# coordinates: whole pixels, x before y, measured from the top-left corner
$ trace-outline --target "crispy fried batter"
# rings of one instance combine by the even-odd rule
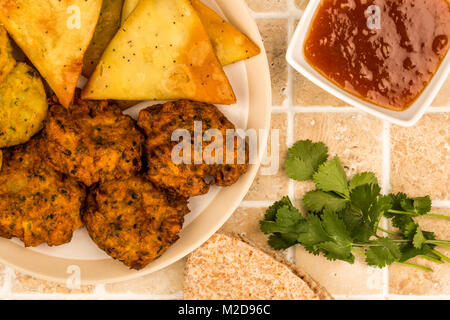
[[[39,75],[36,70],[24,63],[16,63],[15,68],[11,71],[0,85],[0,148],[8,147],[25,143],[43,128],[45,120],[47,116],[48,107],[44,85]]]
[[[234,164],[206,164],[204,160],[202,164],[195,164],[195,153],[193,139],[195,121],[202,121],[202,132],[212,129],[219,130],[223,137],[223,144],[220,144],[224,163],[227,157],[226,150],[226,129],[235,129],[234,125],[213,105],[185,100],[180,100],[175,102],[169,102],[163,105],[158,105],[142,110],[139,115],[138,124],[144,131],[147,137],[145,145],[145,151],[148,162],[148,168],[147,177],[158,186],[176,192],[185,197],[190,197],[204,194],[208,192],[211,184],[215,183],[220,186],[229,186],[237,182],[240,176],[246,172],[248,167],[248,148],[246,143],[244,164],[238,164],[238,148],[236,143],[234,149]],[[192,149],[190,163],[175,164],[171,159],[172,149],[179,143],[171,141],[172,133],[179,129],[184,129],[190,132]],[[205,159],[205,148],[211,143],[203,143],[202,150]],[[212,156],[217,155],[212,152]]]
[[[28,144],[4,150],[4,160],[3,167],[0,173],[0,236],[8,238],[16,237],[21,239],[26,246],[37,246],[43,243],[54,246],[70,242],[73,232],[82,226],[80,211],[85,199],[85,189],[74,180],[54,171],[40,156],[42,154],[40,138],[33,138]]]
[[[0,84],[5,79],[8,74],[12,71],[16,63],[16,62],[12,54],[12,48],[11,43],[8,37],[6,30],[0,25]]]
[[[77,100],[76,104],[68,110],[57,104],[53,105],[50,110],[48,122],[44,132],[44,137],[46,141],[46,156],[58,171],[68,174],[89,187],[96,182],[124,178],[132,175],[141,169],[142,145],[145,137],[139,130],[132,119],[128,116],[121,114],[120,110],[104,101],[100,102]]]
[[[167,248],[176,241],[184,220],[184,215],[188,213],[187,202],[182,198],[174,198],[168,199],[166,195],[157,189],[142,177],[132,177],[127,180],[108,181],[93,188],[88,196],[87,206],[83,218],[90,236],[97,245],[109,255],[133,269],[140,269],[164,253]]]

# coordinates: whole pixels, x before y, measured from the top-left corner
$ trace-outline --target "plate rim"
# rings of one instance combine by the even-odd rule
[[[263,42],[255,20],[252,16],[248,7],[244,0],[215,0],[217,4],[222,10],[227,19],[240,30],[246,34],[261,47],[261,54],[251,59],[244,61],[247,73],[249,92],[249,124],[247,128],[251,128],[251,115],[257,115],[263,125],[257,129],[266,129],[263,139],[259,141],[259,153],[258,162],[250,166],[248,172],[233,186],[224,189],[218,194],[233,197],[231,201],[226,201],[227,207],[222,215],[212,223],[204,211],[213,210],[217,197],[213,200],[203,212],[188,226],[182,230],[181,237],[195,237],[189,246],[183,250],[183,254],[173,254],[165,259],[160,259],[169,253],[173,247],[166,251],[162,256],[140,271],[130,270],[119,262],[110,258],[102,260],[81,260],[52,257],[20,246],[6,239],[0,239],[0,249],[4,249],[0,254],[0,262],[5,265],[25,274],[41,279],[58,283],[66,283],[71,274],[67,272],[67,267],[74,265],[78,266],[82,271],[80,284],[84,286],[126,281],[145,276],[169,266],[183,258],[207,241],[213,234],[217,232],[235,211],[249,190],[258,172],[261,158],[266,153],[268,135],[271,120],[272,94],[269,66]],[[201,236],[195,235],[192,227],[199,218],[202,218],[203,222],[210,225],[208,229]],[[108,276],[108,272],[112,267],[118,275]],[[94,263],[99,271],[95,272],[90,271]],[[179,239],[174,246],[180,241]]]

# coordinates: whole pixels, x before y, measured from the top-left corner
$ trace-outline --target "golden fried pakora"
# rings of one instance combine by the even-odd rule
[[[178,239],[178,234],[183,225],[184,215],[188,213],[187,202],[184,198],[170,197],[157,189],[142,177],[135,176],[125,180],[110,181],[98,185],[91,190],[89,194],[83,220],[93,241],[110,256],[120,261],[131,268],[139,270],[164,253],[168,247]]]
[[[140,132],[132,118],[121,113],[119,109],[105,102],[77,100],[76,104],[67,109],[56,103],[50,107],[49,115],[43,136],[46,142],[45,152],[48,159],[58,171],[69,175],[88,186],[98,182],[129,177],[141,169],[142,146],[144,141],[144,135]]]
[[[145,149],[148,165],[147,178],[153,182],[159,187],[175,192],[185,197],[190,197],[205,194],[209,191],[210,186],[214,183],[220,186],[229,186],[237,182],[240,176],[246,172],[248,167],[248,147],[246,143],[240,144],[234,144],[232,159],[232,165],[225,161],[229,156],[226,151],[226,140],[227,130],[235,130],[235,126],[213,105],[185,100],[181,100],[160,105],[153,106],[139,112],[138,126],[142,128],[146,136]],[[201,137],[211,129],[220,132],[223,141],[219,143],[218,148],[223,157],[211,152],[212,160],[205,152],[209,143],[203,143],[201,149],[195,147],[194,138],[194,127],[196,121],[201,122]],[[177,130],[185,130],[190,133],[189,143],[192,151],[187,160],[176,164],[172,158],[172,153],[178,142],[172,140],[172,134]],[[200,154],[202,161],[199,165],[195,159]],[[243,150],[244,154],[241,161],[237,158]],[[211,144],[216,140],[212,139]],[[203,161],[208,159],[213,161]]]
[[[31,67],[24,63],[19,62],[14,68],[6,77],[0,85],[0,148],[8,147],[24,143],[28,141],[38,132],[43,128],[44,123],[48,110],[48,106],[44,86],[38,73]]]
[[[70,242],[73,232],[82,226],[81,211],[85,198],[85,188],[72,179],[55,171],[41,157],[42,147],[40,138],[34,138],[26,144],[4,150],[4,160],[3,167],[0,173],[0,236],[7,238],[17,237],[23,241],[26,246],[37,246],[43,243],[53,246],[61,245]]]
[[[16,62],[12,54],[12,47],[6,31],[1,25],[0,28],[0,84],[4,80],[7,75],[11,72],[14,67]]]

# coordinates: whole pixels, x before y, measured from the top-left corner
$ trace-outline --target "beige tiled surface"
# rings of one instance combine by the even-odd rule
[[[286,137],[287,139],[287,115],[274,113],[272,116],[272,129],[279,130],[279,145],[278,147],[280,158],[278,169],[274,174],[267,175],[260,168],[260,170],[244,200],[260,201],[265,200],[270,200],[275,201],[287,194],[289,179],[284,173],[284,162],[286,158],[287,150]],[[270,155],[272,151],[270,143],[266,154]],[[271,167],[269,163],[268,165],[262,167],[266,170]]]
[[[449,214],[449,176],[450,80],[449,78],[433,104],[437,109],[428,113],[417,126],[410,128],[400,128],[355,111],[306,80],[288,67],[284,59],[284,54],[289,38],[308,0],[246,0],[252,10],[263,35],[271,69],[273,92],[273,129],[280,129],[280,169],[272,176],[265,176],[260,173],[245,200],[223,227],[223,231],[245,235],[259,245],[266,247],[266,236],[259,232],[258,223],[270,203],[286,193],[299,204],[302,194],[313,186],[291,182],[281,169],[287,147],[299,139],[321,140],[328,144],[331,154],[338,154],[350,174],[363,170],[375,171],[385,190],[400,190],[419,195],[429,193],[438,201],[438,206],[448,206],[434,211]],[[381,298],[413,295],[420,296],[450,296],[449,265],[438,265],[424,261],[416,261],[433,267],[435,273],[431,274],[395,265],[387,269],[379,270],[368,267],[358,259],[354,265],[338,262],[330,262],[321,257],[316,257],[306,253],[300,248],[287,251],[287,256],[321,282],[338,298],[369,297]],[[0,297],[67,297],[71,296],[93,298],[117,297],[126,298],[181,298],[184,259],[160,272],[134,280],[113,284],[106,284],[69,291],[65,286],[27,276],[0,265]],[[448,226],[440,220],[424,219],[420,222],[424,229],[437,230],[438,237],[449,238]]]
[[[277,12],[286,10],[287,6],[287,0],[246,0],[247,3],[250,9],[254,10],[256,12]]]
[[[267,243],[267,236],[260,232],[259,227],[259,221],[263,219],[265,212],[265,207],[253,208],[243,207],[239,207],[225,225],[221,229],[222,232],[233,234],[237,234],[245,237],[252,241],[253,243],[262,248],[268,249],[269,247]]]
[[[305,107],[324,106],[332,106],[334,107],[345,106],[345,103],[326,92],[307,79],[299,73],[295,72],[294,74],[293,89],[293,101],[294,105],[299,106]]]
[[[437,107],[444,106],[449,106],[450,104],[450,95],[447,93],[450,92],[450,75],[447,79],[438,95],[436,97],[432,104],[434,106],[439,106]]]
[[[389,268],[389,289],[391,293],[402,295],[438,296],[443,294],[450,295],[450,263],[439,264],[420,258],[414,258],[411,262],[431,268],[434,272],[425,272],[408,267],[399,265],[394,265]],[[437,239],[450,239],[450,230],[449,226],[450,222],[444,222],[440,219],[426,218],[421,218],[417,220],[423,230],[430,231],[434,231]],[[450,208],[434,208],[433,212],[439,214],[450,216]],[[450,255],[450,249],[445,249],[439,248],[438,250],[448,256]]]
[[[95,287],[93,286],[82,286],[78,289],[68,289],[67,285],[48,281],[44,281],[28,275],[15,271],[11,287],[11,292],[18,295],[25,294],[87,294],[91,294]]]
[[[429,194],[434,200],[446,200],[450,198],[450,125],[450,113],[433,113],[427,114],[420,120],[418,124],[410,128],[404,128],[396,126],[392,126],[391,131],[391,179],[392,187],[394,192],[402,191],[413,196],[418,196],[424,194]]]
[[[268,57],[272,84],[272,102],[274,106],[280,106],[286,103],[286,91],[288,76],[287,62],[285,58],[288,42],[287,38],[288,36],[288,21],[285,19],[273,19],[267,20],[266,19],[258,21],[258,26],[262,36]]]
[[[382,139],[383,133],[383,123],[376,118],[362,113],[354,112],[329,112],[325,113],[296,113],[294,116],[294,141],[309,139],[315,142],[322,141],[327,145],[331,156],[338,155],[348,175],[353,175],[359,172],[366,171],[372,171],[376,173],[381,183],[382,176],[382,169],[383,143]],[[295,199],[301,199],[306,192],[311,190],[314,185],[310,182],[295,182]]]
[[[322,256],[315,256],[307,252],[302,247],[296,247],[295,254],[296,264],[308,273],[315,279],[325,286],[330,293],[341,296],[344,298],[351,298],[351,296],[359,296],[382,295],[384,290],[383,271],[367,266],[363,259],[357,256],[354,264],[350,264],[342,261],[329,261]]]
[[[186,258],[179,261],[164,269],[146,276],[133,280],[111,284],[106,284],[105,287],[106,293],[117,294],[150,295],[157,296],[171,295],[175,296],[182,291],[183,272],[186,261]]]

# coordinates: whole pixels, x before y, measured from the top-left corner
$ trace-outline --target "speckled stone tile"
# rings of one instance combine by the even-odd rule
[[[263,12],[278,11],[282,11],[286,9],[286,0],[246,0],[247,4],[248,4],[249,8],[256,12]]]
[[[443,113],[427,114],[420,120],[418,124],[410,128],[406,128],[393,125],[391,129],[391,182],[393,191],[396,192],[402,191],[412,196],[430,195],[433,200],[450,200],[450,136],[449,132],[450,126],[450,115]]]
[[[332,295],[342,295],[346,296],[353,295],[374,295],[383,293],[383,273],[381,269],[369,267],[361,257],[357,256],[354,265],[343,261],[329,261],[322,256],[315,256],[309,253],[301,247],[297,245],[295,258],[297,265],[327,288]]]
[[[309,2],[309,0],[295,0],[295,3],[296,7],[302,10],[304,10],[308,4]]]
[[[432,104],[434,106],[446,107],[450,106],[450,77],[448,77],[438,94]]]
[[[278,106],[282,105],[286,99],[287,73],[287,63],[285,57],[288,43],[287,36],[287,30],[288,22],[284,19],[266,19],[262,20],[257,20],[258,26],[262,36],[267,54],[270,69],[272,85],[272,101],[273,105]]]
[[[15,273],[15,277],[12,281],[12,287],[11,292],[14,294],[91,294],[95,287],[93,286],[81,286],[80,289],[69,289],[65,284],[48,281],[39,279],[16,271]]]
[[[329,113],[299,113],[295,115],[295,124],[294,141],[309,139],[315,142],[323,141],[328,147],[330,156],[338,155],[346,171],[349,176],[365,171],[370,171],[375,172],[381,183],[382,175],[382,140],[383,122],[374,117],[359,113]],[[296,200],[302,198],[305,193],[314,187],[313,182],[296,182],[295,193]]]
[[[125,294],[129,293],[145,295],[171,295],[182,291],[184,268],[187,259],[183,259],[157,272],[132,280],[110,284],[106,284],[105,287],[107,293],[118,294]]]
[[[439,264],[420,258],[415,258],[407,262],[409,262],[425,266],[431,268],[434,272],[427,272],[406,266],[395,264],[389,267],[389,286],[391,294],[408,295],[450,295],[450,263]],[[437,239],[450,239],[450,222],[432,218],[420,218],[416,219],[423,230],[435,232]],[[450,216],[450,208],[432,208],[434,213]],[[437,250],[450,257],[450,249],[437,248]]]
[[[1,292],[4,285],[5,281],[5,269],[4,265],[0,264],[0,290]]]
[[[259,225],[259,221],[263,219],[265,213],[267,208],[251,208],[239,207],[233,214],[231,217],[221,229],[220,232],[236,234],[243,236],[251,241],[260,248],[270,249],[267,243],[268,237],[260,231]]]
[[[328,93],[314,84],[299,73],[295,71],[294,74],[293,96],[293,100],[294,106],[308,107],[317,106],[330,106],[337,107],[348,106],[347,104]]]
[[[284,164],[287,154],[286,138],[287,130],[287,115],[274,113],[272,116],[271,125],[272,129],[279,130],[279,159],[274,159],[279,161],[278,169],[274,174],[268,175],[263,175],[261,168],[244,200],[250,200],[254,201],[261,200],[277,200],[288,193],[288,185],[289,179],[284,171]],[[270,135],[269,137],[269,143],[267,153],[269,158],[272,150],[270,144]],[[264,165],[265,170],[269,169],[272,165]]]

